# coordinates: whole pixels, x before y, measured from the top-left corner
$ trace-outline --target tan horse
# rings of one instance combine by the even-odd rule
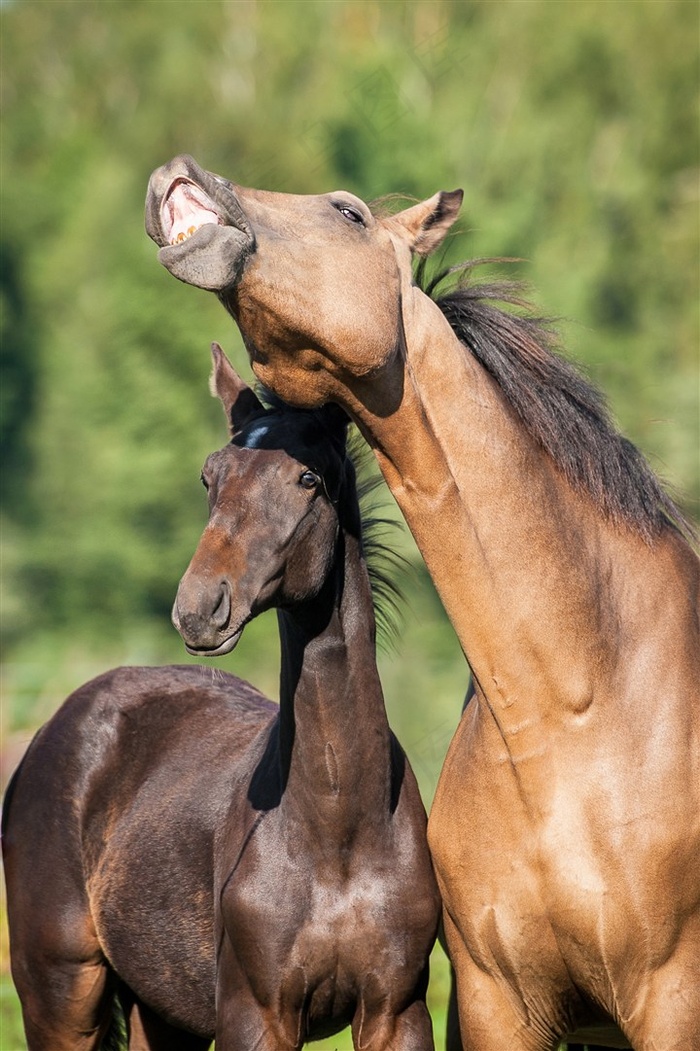
[[[566,1037],[647,1051],[700,1049],[700,731],[699,562],[686,538],[689,530],[637,451],[612,428],[600,398],[554,351],[546,326],[495,305],[510,294],[502,288],[473,290],[463,285],[435,302],[413,280],[412,255],[432,252],[457,217],[462,192],[442,193],[391,216],[377,215],[350,193],[294,196],[241,188],[202,170],[190,158],[178,158],[151,176],[146,224],[165,266],[181,280],[215,291],[239,324],[256,374],[283,399],[306,407],[336,400],[354,416],[371,446],[416,539],[474,672],[476,690],[450,747],[430,817],[429,836],[444,902],[444,923],[457,978],[462,1040],[472,1051],[549,1051]]]

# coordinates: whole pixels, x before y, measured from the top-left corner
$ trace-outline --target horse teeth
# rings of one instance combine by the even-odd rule
[[[180,244],[190,237],[194,233],[195,233],[198,227],[193,225],[188,228],[187,232],[181,231],[178,233],[177,237],[171,240],[171,245]]]

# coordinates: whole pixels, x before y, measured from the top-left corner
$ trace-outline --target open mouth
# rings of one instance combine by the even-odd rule
[[[164,196],[160,210],[160,218],[164,240],[171,245],[182,244],[204,225],[225,225],[213,202],[206,192],[189,179],[181,177],[175,179]]]
[[[236,284],[250,255],[255,251],[256,244],[254,232],[237,196],[234,185],[199,167],[191,157],[183,155],[155,170],[149,180],[145,211],[145,226],[147,234],[158,245],[160,262],[173,276],[187,284],[220,293]]]

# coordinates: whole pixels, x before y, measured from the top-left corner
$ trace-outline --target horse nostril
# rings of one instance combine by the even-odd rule
[[[216,627],[221,629],[228,623],[231,609],[230,592],[227,581],[222,581],[219,601],[212,613],[211,618]]]

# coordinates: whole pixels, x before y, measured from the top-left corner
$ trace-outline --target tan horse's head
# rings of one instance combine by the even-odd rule
[[[288,402],[313,406],[332,399],[338,388],[363,377],[374,378],[395,361],[403,344],[402,298],[412,281],[411,255],[429,255],[441,242],[458,214],[463,191],[443,192],[392,215],[376,216],[363,201],[345,190],[319,195],[295,195],[243,188],[200,168],[192,158],[182,155],[152,174],[146,204],[146,230],[160,247],[159,260],[177,279],[215,292],[238,323],[258,377]]]

